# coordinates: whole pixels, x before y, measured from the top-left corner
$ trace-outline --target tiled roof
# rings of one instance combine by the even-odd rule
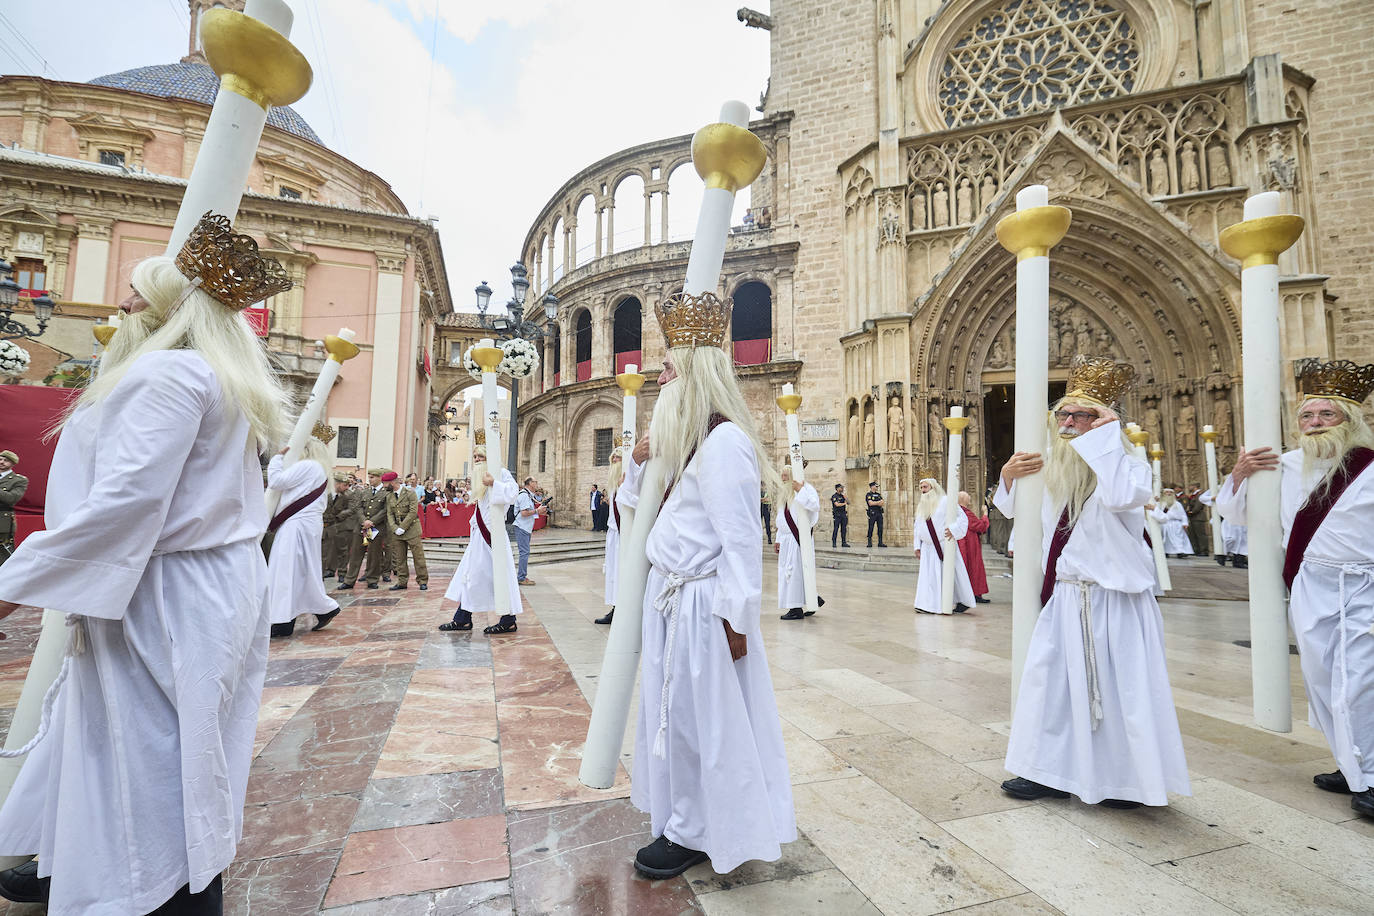
[[[100,77],[89,82],[94,85],[131,91],[166,98],[181,98],[212,106],[221,80],[207,64],[194,62],[179,62],[168,64],[140,67]],[[319,137],[304,119],[290,107],[273,107],[268,114],[267,124],[318,144],[324,145]]]

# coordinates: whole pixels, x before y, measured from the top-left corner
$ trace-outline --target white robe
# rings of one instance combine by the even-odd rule
[[[733,423],[724,423],[708,435],[666,501],[649,535],[646,552],[651,565],[645,591],[642,628],[641,691],[635,746],[631,801],[650,815],[653,834],[708,854],[717,873],[727,873],[747,860],[778,860],[782,844],[797,839],[788,766],[759,622],[763,564],[757,540],[760,477],[751,442]],[[636,507],[643,468],[630,461],[617,497],[622,507]],[[747,638],[747,654],[737,662],[732,659],[722,621]],[[664,758],[653,753],[661,722],[666,718]],[[676,615],[668,575],[690,579],[680,585]],[[666,707],[662,706],[665,678],[670,684]]]
[[[55,704],[50,732],[29,756],[0,815],[0,855],[39,854],[39,875],[53,875],[48,913],[54,916],[139,916],[157,908],[186,883],[196,893],[232,863],[239,835],[268,647],[265,565],[259,543],[267,523],[260,466],[246,418],[225,406],[214,372],[197,352],[159,351],[138,358],[105,401],[75,413],[62,432],[53,460],[45,519],[48,530],[31,535],[0,570],[0,599],[82,615],[87,651],[69,659],[70,671]]]
[[[1090,805],[1109,797],[1152,805],[1166,805],[1168,792],[1190,795],[1190,784],[1166,667],[1162,620],[1154,595],[1155,575],[1152,553],[1143,540],[1144,504],[1151,499],[1151,469],[1125,451],[1118,422],[1112,422],[1068,442],[1057,439],[1052,448],[1074,447],[1098,476],[1097,488],[1087,501],[1057,563],[1057,584],[1033,631],[1016,703],[1005,766],[1012,773],[1073,794]],[[1095,729],[1081,616],[1084,591],[1088,598],[1102,716]],[[1043,564],[1063,507],[1053,504],[1047,491],[1042,505]],[[1000,484],[993,503],[1010,518],[1014,514],[1013,491]]]
[[[509,551],[505,552],[505,572],[508,582],[509,605],[505,610],[495,608],[492,555],[491,547],[482,536],[475,517],[471,520],[471,534],[462,558],[445,594],[447,599],[456,601],[462,609],[472,612],[493,612],[515,615],[521,612],[521,600],[515,565]],[[518,492],[518,487],[509,471],[503,468],[499,476],[478,503],[475,512],[482,512],[490,530],[493,524],[504,525],[506,507],[513,503]]]
[[[604,602],[608,605],[613,607],[616,602],[616,594],[618,579],[618,566],[620,543],[620,534],[616,506],[612,503],[607,507],[611,510],[608,516],[608,526],[606,534],[603,570],[604,576]]]
[[[776,540],[779,546],[778,559],[778,605],[781,610],[806,607],[806,597],[801,547],[788,526],[783,511],[777,511],[775,524]],[[809,518],[800,518],[794,510],[793,515],[800,533],[802,526],[811,526],[819,516],[819,495],[810,482],[804,482],[801,490],[795,493],[794,501],[809,513]]]
[[[1186,511],[1181,503],[1175,502],[1167,511],[1159,503],[1150,513],[1161,526],[1164,550],[1167,555],[1192,556],[1192,545],[1187,533],[1188,521]]]
[[[1362,791],[1374,787],[1374,491],[1374,467],[1367,468],[1351,483],[1312,537],[1292,585],[1288,610],[1298,646],[1309,703],[1309,723],[1324,734],[1342,773],[1353,790]],[[1295,517],[1329,462],[1316,462],[1307,480],[1302,475],[1303,452],[1295,450],[1282,455],[1280,513],[1285,551]],[[1228,478],[1222,485],[1217,504],[1224,516],[1243,523],[1246,519],[1248,479],[1235,491]]]
[[[953,613],[953,609],[945,611],[942,605],[943,560],[939,557],[925,520],[918,517],[914,524],[913,541],[920,563],[914,605],[915,609],[931,613]],[[971,607],[975,606],[975,599],[965,563],[958,547],[957,540],[967,535],[968,519],[964,512],[956,507],[956,517],[950,525],[944,524],[949,498],[946,494],[939,502],[932,517],[938,535],[942,537],[940,548],[945,551],[953,550],[955,561],[954,603]],[[943,540],[943,532],[947,526],[955,536],[955,541]]]
[[[268,567],[268,598],[270,621],[274,624],[289,623],[302,614],[323,615],[338,609],[338,603],[326,593],[320,571],[322,567],[322,514],[329,498],[327,488],[318,498],[295,513],[280,525],[273,538]],[[271,458],[268,469],[268,486],[281,492],[279,511],[327,482],[325,469],[315,461],[302,459],[283,471],[281,454]]]
[[[1221,514],[1220,509],[1216,508],[1214,512],[1214,518],[1219,519],[1223,553],[1230,555],[1248,555],[1248,528],[1243,524],[1239,524]],[[1200,494],[1199,499],[1204,505],[1215,506],[1216,502],[1215,490],[1206,490]],[[1223,478],[1223,485],[1230,478]]]

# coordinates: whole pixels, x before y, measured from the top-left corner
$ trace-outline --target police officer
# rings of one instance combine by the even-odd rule
[[[886,546],[883,542],[884,514],[884,500],[878,489],[878,482],[870,482],[868,491],[865,495],[866,510],[868,521],[867,546],[871,548],[873,544],[873,533],[876,525],[878,536],[878,545],[881,549]]]
[[[398,476],[394,472],[382,477],[392,494],[387,509],[387,530],[392,542],[393,560],[397,581],[390,590],[403,590],[408,587],[409,569],[407,550],[414,562],[416,579],[421,591],[427,590],[428,573],[426,560],[421,542],[422,538],[421,526],[418,514],[418,498],[413,485],[401,486]]]
[[[844,484],[835,484],[835,490],[830,499],[832,507],[832,549],[834,549],[837,535],[843,547],[847,548],[851,545],[847,544],[847,527],[848,523],[847,500],[844,494]]]
[[[340,585],[346,582],[352,540],[362,540],[357,536],[362,520],[360,505],[361,494],[351,490],[352,476],[337,472],[333,476],[335,489],[323,513],[323,548],[322,552],[324,577],[337,576]]]

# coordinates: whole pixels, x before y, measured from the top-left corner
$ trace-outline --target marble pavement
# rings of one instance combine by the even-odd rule
[[[677,880],[654,883],[635,877],[629,861],[648,836],[646,819],[629,805],[626,774],[606,793],[580,787],[575,774],[607,630],[590,622],[600,613],[600,562],[588,560],[535,569],[518,635],[487,638],[480,614],[473,634],[437,633],[446,578],[436,574],[429,590],[340,592],[346,609],[326,630],[273,641],[239,857],[226,874],[226,912],[235,914],[389,916],[428,914],[1039,914],[1370,913],[1374,906],[1374,821],[1355,818],[1346,798],[1316,791],[1310,776],[1334,768],[1321,737],[1308,727],[1296,657],[1291,668],[1296,726],[1288,736],[1265,732],[1250,723],[1246,603],[1195,597],[1164,602],[1170,669],[1195,794],[1165,808],[1115,811],[1064,801],[1021,803],[999,792],[1009,715],[1009,579],[992,579],[994,603],[953,619],[912,614],[913,577],[892,573],[820,571],[826,609],[799,624],[776,620],[772,561],[765,565],[764,633],[787,744],[801,837],[777,863],[750,863],[725,876],[699,865]],[[0,726],[8,722],[36,635],[36,615],[22,611],[3,626],[11,638],[0,644]],[[1244,573],[1197,566],[1197,580],[1241,585]],[[39,907],[12,905],[0,913],[39,913]]]

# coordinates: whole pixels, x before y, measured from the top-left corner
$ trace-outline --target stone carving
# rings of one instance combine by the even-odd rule
[[[1229,449],[1234,447],[1234,426],[1232,409],[1229,399],[1229,392],[1219,389],[1215,394],[1215,398],[1213,410],[1214,416],[1213,421],[1214,429],[1218,436],[1218,442],[1221,447]]]
[[[881,244],[887,245],[901,242],[903,236],[902,221],[902,207],[901,194],[900,190],[884,189],[878,193],[878,203]]]
[[[960,225],[971,223],[973,218],[973,191],[971,181],[967,178],[963,178],[960,182],[957,193],[957,221]]]
[[[937,183],[932,198],[933,208],[933,224],[935,228],[943,228],[949,226],[949,204],[948,195],[944,183]]]
[[[1080,315],[1075,324],[1075,341],[1077,352],[1086,355],[1092,355],[1095,351],[1095,336],[1091,325],[1085,316]]]
[[[913,230],[923,230],[927,228],[927,197],[924,190],[913,190],[909,196],[909,203],[910,225]]]
[[[980,204],[983,209],[990,207],[997,192],[997,184],[990,173],[985,173],[982,179],[980,187]]]
[[[1186,140],[1183,145],[1183,151],[1181,155],[1181,168],[1180,179],[1182,192],[1186,193],[1195,192],[1200,189],[1200,175],[1196,147],[1195,143],[1191,140]]]
[[[1144,399],[1144,410],[1142,416],[1141,427],[1150,434],[1150,444],[1160,441],[1164,428],[1162,414],[1158,408],[1159,398],[1151,396]]]
[[[929,452],[934,453],[943,453],[945,432],[938,404],[932,403],[928,417],[929,437]]]
[[[890,402],[891,405],[887,412],[888,440],[888,450],[892,452],[901,452],[904,448],[905,416],[899,398],[893,397]]]
[[[850,456],[858,456],[862,454],[861,449],[861,432],[862,422],[857,412],[849,416],[848,427],[848,452]]]
[[[1296,159],[1288,153],[1282,132],[1275,127],[1268,133],[1265,167],[1269,177],[1267,184],[1271,190],[1290,190],[1294,187],[1296,176]]]
[[[1176,435],[1176,447],[1179,453],[1197,451],[1197,409],[1192,403],[1192,397],[1187,394],[1182,394],[1175,423]]]
[[[1207,145],[1206,156],[1209,183],[1209,188],[1230,187],[1232,183],[1231,173],[1226,149],[1219,141]]]
[[[1169,186],[1167,165],[1159,148],[1155,148],[1149,159],[1148,175],[1149,179],[1149,191],[1152,196],[1167,196],[1169,192]]]
[[[980,429],[977,420],[977,408],[970,407],[967,412],[970,422],[965,431],[966,452],[970,456],[980,455]]]
[[[1006,346],[1003,341],[1003,337],[999,336],[992,343],[987,362],[987,368],[992,369],[1002,369],[1009,367],[1009,359]]]
[[[875,432],[875,422],[873,414],[870,412],[865,415],[863,426],[863,441],[862,445],[864,454],[869,455],[876,453]]]

